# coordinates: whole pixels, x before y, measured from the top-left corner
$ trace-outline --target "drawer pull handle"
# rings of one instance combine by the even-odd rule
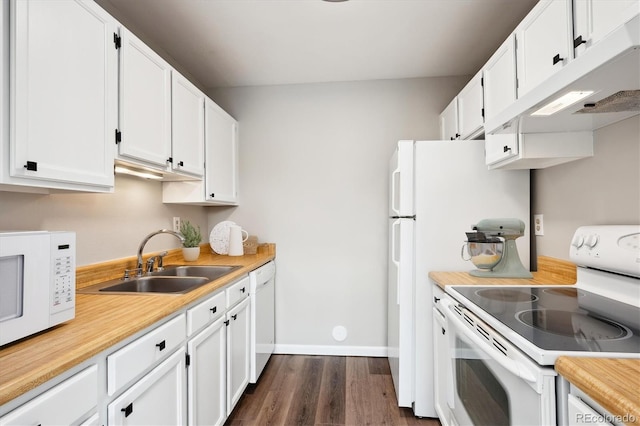
[[[166,346],[166,344],[165,340],[164,340],[159,343],[155,345],[155,346],[159,348],[160,351],[164,350]]]
[[[560,62],[564,60],[565,59],[559,56],[561,55],[557,54],[553,57],[553,65],[555,65]]]
[[[131,403],[126,407],[121,409],[121,412],[124,412],[125,416],[126,417],[127,417],[132,414],[133,410],[133,403]]]
[[[216,313],[217,311],[217,307],[215,306],[209,309],[211,312],[212,313]]]
[[[240,292],[245,293],[246,289],[247,288],[243,287],[240,289]]]
[[[581,44],[585,44],[588,42],[582,38],[582,34],[575,39],[573,43],[574,49],[581,45]]]

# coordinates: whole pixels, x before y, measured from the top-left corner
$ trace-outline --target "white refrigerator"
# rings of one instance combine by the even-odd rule
[[[390,171],[388,293],[388,357],[399,406],[412,408],[415,415],[421,417],[435,417],[433,380],[432,289],[428,277],[429,271],[464,271],[474,269],[472,264],[461,259],[461,249],[466,239],[465,232],[472,231],[472,225],[485,218],[519,218],[525,223],[525,236],[516,240],[519,254],[525,267],[529,267],[530,240],[529,235],[530,211],[530,187],[529,170],[487,170],[484,159],[484,141],[407,141],[399,141],[391,160]]]

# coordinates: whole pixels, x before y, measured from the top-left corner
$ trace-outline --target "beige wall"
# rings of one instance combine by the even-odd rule
[[[135,255],[142,239],[151,232],[163,228],[171,228],[171,220],[174,215],[187,219],[200,226],[204,235],[207,229],[206,208],[189,206],[166,205],[162,203],[161,183],[127,176],[116,176],[115,192],[108,194],[91,194],[70,192],[47,195],[41,195],[10,192],[0,192],[0,230],[58,230],[75,231],[77,240],[77,264],[83,265]],[[144,252],[180,247],[179,241],[175,237],[168,235],[159,235],[151,239]]]
[[[239,120],[241,172],[240,184],[241,204],[238,208],[209,209],[209,227],[224,219],[233,220],[264,241],[277,243],[277,342],[284,350],[337,353],[341,350],[376,354],[386,345],[388,166],[397,141],[401,139],[438,139],[440,113],[467,81],[468,78],[435,78],[221,89],[210,93],[213,99]],[[344,326],[349,334],[343,342],[335,341],[331,333],[336,326]]]
[[[640,224],[640,116],[636,116],[598,130],[594,134],[594,157],[532,172],[533,189],[532,214],[544,214],[545,235],[535,237],[537,254],[567,259],[571,239],[576,228],[583,225],[618,224]]]

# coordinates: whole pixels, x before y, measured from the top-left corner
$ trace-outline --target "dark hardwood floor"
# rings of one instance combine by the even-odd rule
[[[415,425],[440,426],[438,419],[421,419],[414,417],[411,409],[397,407],[395,392],[387,359],[379,358],[328,356],[273,355],[256,385],[250,385],[227,420],[226,425]]]

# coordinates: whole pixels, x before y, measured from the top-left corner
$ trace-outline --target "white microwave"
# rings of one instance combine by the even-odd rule
[[[35,231],[33,232],[0,232],[0,346],[28,336],[74,318],[75,314],[75,273],[76,265],[75,232],[57,232]]]

